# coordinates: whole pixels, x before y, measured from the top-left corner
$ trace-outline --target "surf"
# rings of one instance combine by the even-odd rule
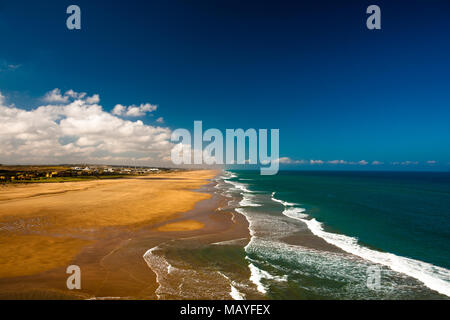
[[[323,239],[328,243],[334,245],[347,252],[377,264],[384,265],[397,272],[402,273],[418,280],[431,289],[450,297],[450,270],[421,261],[396,255],[392,253],[378,251],[370,249],[359,244],[357,239],[349,236],[329,232],[325,231],[323,224],[315,219],[303,213],[306,209],[293,207],[295,205],[281,200],[274,197],[275,193],[271,193],[273,201],[283,204],[285,209],[281,212],[287,217],[301,221],[306,224],[310,231],[315,235]]]

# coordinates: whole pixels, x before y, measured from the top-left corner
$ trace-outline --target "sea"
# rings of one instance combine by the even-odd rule
[[[227,199],[227,205],[223,209],[247,221],[250,238],[198,245],[184,241],[177,244],[172,242],[151,249],[144,257],[151,268],[158,271],[159,284],[158,298],[244,299],[450,299],[450,187],[450,172],[280,171],[276,176],[261,176],[258,171],[225,171],[214,180],[216,192]]]

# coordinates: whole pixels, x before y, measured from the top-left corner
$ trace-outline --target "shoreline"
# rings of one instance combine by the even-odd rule
[[[107,297],[119,297],[123,299],[153,299],[157,287],[156,276],[141,257],[151,248],[164,241],[186,237],[199,237],[205,241],[208,237],[219,238],[228,238],[227,233],[234,233],[230,214],[215,214],[221,199],[208,190],[211,186],[211,180],[220,172],[202,170],[183,173],[189,183],[180,189],[180,172],[133,179],[108,180],[106,185],[127,182],[127,187],[137,182],[140,188],[147,183],[178,186],[175,193],[169,195],[179,200],[183,192],[189,193],[188,200],[193,204],[187,211],[185,205],[174,212],[164,215],[158,215],[150,220],[134,215],[124,225],[122,219],[114,219],[100,222],[96,225],[92,225],[89,214],[85,217],[84,228],[70,228],[64,227],[59,230],[54,225],[42,223],[41,227],[58,238],[54,233],[70,233],[71,237],[79,238],[91,242],[82,244],[80,252],[63,265],[74,264],[79,265],[82,271],[82,290],[69,291],[65,287],[67,276],[61,262],[59,266],[52,266],[46,270],[10,276],[0,277],[0,298],[27,299],[33,298],[46,299],[83,299]],[[80,192],[87,196],[89,192],[101,190],[105,192],[104,180],[100,184],[81,189],[66,185],[67,192],[52,194],[42,194],[36,197],[26,198],[26,202],[51,201],[58,197],[76,197]],[[0,202],[0,227],[11,222],[11,215],[6,214],[8,208],[25,200],[9,199],[3,198]],[[203,224],[201,229],[182,226],[183,220]],[[20,220],[27,220],[31,218],[29,213],[20,212],[13,215]],[[36,233],[36,230],[21,230],[25,239],[20,239],[23,245],[28,245],[26,239],[31,231]],[[157,229],[177,222],[177,227],[162,232]],[[0,263],[0,271],[7,272],[5,265],[5,256],[3,256],[3,264]],[[161,205],[161,195],[157,192],[154,200]],[[201,178],[192,178],[200,173],[207,174]],[[42,252],[31,253],[33,257],[42,255]],[[0,228],[0,237],[5,233],[4,228]],[[130,189],[126,188],[120,192],[129,193]],[[142,204],[136,203],[135,207],[142,208]],[[238,234],[244,234],[241,229]],[[81,206],[78,213],[83,211]],[[38,230],[38,234],[44,232]]]
[[[423,292],[436,299],[449,296],[448,285],[445,281],[445,274],[448,274],[448,270],[422,261],[404,257],[368,248],[358,243],[356,239],[343,234],[326,231],[326,226],[307,214],[300,204],[287,202],[274,197],[275,192],[267,193],[256,192],[261,197],[258,201],[264,201],[271,206],[275,201],[281,209],[271,209],[279,212],[274,215],[281,221],[287,219],[288,224],[297,224],[296,230],[292,230],[288,235],[284,236],[282,230],[271,230],[275,233],[280,232],[273,239],[269,238],[262,240],[268,243],[272,241],[274,246],[280,245],[284,247],[286,251],[296,251],[296,249],[305,251],[312,250],[324,255],[328,253],[337,257],[349,257],[368,266],[372,264],[384,269],[386,274],[393,272],[399,274],[399,278],[405,278],[408,285],[419,286]],[[248,189],[249,185],[240,181],[229,181],[233,188],[243,196],[243,200],[239,204],[237,211],[247,216],[256,227],[262,238],[269,232],[265,221],[269,216],[264,217],[263,211],[256,215],[251,212],[262,206],[257,200],[255,204],[250,197],[254,192]],[[263,242],[254,246],[250,251],[261,250]],[[231,174],[229,179],[237,178],[236,174]],[[272,276],[266,273],[266,279]],[[256,270],[255,275],[262,270]]]

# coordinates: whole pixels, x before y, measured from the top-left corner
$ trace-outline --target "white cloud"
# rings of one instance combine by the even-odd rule
[[[51,91],[46,93],[43,99],[45,102],[54,103],[67,103],[69,100],[69,96],[65,94],[66,95],[62,95],[60,89],[56,88]]]
[[[140,106],[132,105],[128,106],[124,106],[120,104],[117,104],[114,108],[112,112],[113,114],[118,116],[133,117],[139,117],[143,116],[148,112],[152,112],[156,110],[158,106],[148,103],[144,103],[146,104],[141,104]]]
[[[403,165],[407,165],[405,166],[412,165],[416,165],[420,163],[417,161],[404,161],[399,164]]]
[[[278,160],[279,163],[284,164],[290,164],[292,163],[292,159],[291,159],[288,157],[280,157]]]
[[[73,91],[75,90],[69,89],[71,90],[66,91],[65,96],[68,96],[75,99],[83,99],[86,95],[86,93],[84,92],[80,93]]]
[[[332,164],[347,164],[347,161],[343,160],[330,160],[332,161],[327,161],[327,163]]]
[[[98,104],[100,101],[99,95],[97,94],[92,95],[94,96],[88,97],[86,98],[86,102],[89,104]]]
[[[162,117],[160,117],[156,119],[156,122],[160,123],[164,123],[164,118]]]
[[[365,160],[356,161],[338,160],[313,160],[315,159],[307,160],[294,160],[288,157],[282,157],[277,160],[281,164],[306,164],[315,165],[319,164],[319,165],[323,164],[336,165],[360,165],[364,166],[369,164],[369,162]],[[381,165],[385,163],[378,161],[377,161],[376,160],[371,162],[372,165]]]
[[[121,115],[125,112],[126,108],[126,107],[120,104],[118,104],[113,108],[112,113],[112,114],[117,115]]]
[[[0,72],[9,71],[14,71],[18,69],[23,65],[20,64],[12,64],[8,63],[5,61],[0,61]]]
[[[280,157],[278,160],[279,163],[282,164],[306,164],[307,162],[308,161],[302,160],[294,160],[288,157]]]
[[[68,103],[73,100],[82,100],[88,104],[98,104],[100,101],[99,95],[95,93],[92,97],[87,97],[85,92],[78,93],[71,89],[62,94],[60,88],[56,88],[44,94],[43,101],[48,103],[55,104],[64,104]]]
[[[19,64],[9,64],[8,67],[8,69],[13,70],[15,70],[21,67],[21,65]]]
[[[430,160],[425,163],[430,164],[435,164],[438,162],[434,160]]]
[[[46,94],[47,101],[52,103],[28,110],[5,105],[5,98],[0,94],[0,123],[5,124],[0,127],[0,163],[57,163],[90,162],[116,163],[121,164],[131,159],[153,159],[152,164],[167,159],[172,145],[169,140],[171,133],[169,128],[156,127],[145,125],[141,120],[133,121],[119,118],[103,110],[102,106],[97,104],[100,100],[98,94],[85,98],[85,94],[69,90],[63,96],[58,88]]]

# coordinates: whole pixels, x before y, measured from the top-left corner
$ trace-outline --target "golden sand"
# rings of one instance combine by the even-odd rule
[[[45,184],[13,185],[2,187],[0,194],[0,278],[34,274],[55,268],[68,265],[80,251],[84,247],[98,238],[104,237],[108,227],[136,227],[164,222],[180,213],[191,210],[198,201],[210,198],[210,194],[193,191],[206,185],[218,172],[210,170],[177,172],[114,180],[102,180]],[[160,231],[194,230],[204,226],[199,222],[190,220],[162,226]]]
[[[171,223],[166,224],[157,228],[156,230],[159,231],[165,232],[184,231],[190,231],[197,230],[203,228],[204,228],[204,224],[200,222],[193,220],[183,220],[183,221]]]
[[[90,243],[89,241],[71,238],[54,237],[30,235],[20,236],[12,235],[14,236],[4,237],[0,238],[1,245],[0,248],[0,277],[7,277],[29,275],[59,266],[68,266],[73,256],[77,254],[81,248]]]

